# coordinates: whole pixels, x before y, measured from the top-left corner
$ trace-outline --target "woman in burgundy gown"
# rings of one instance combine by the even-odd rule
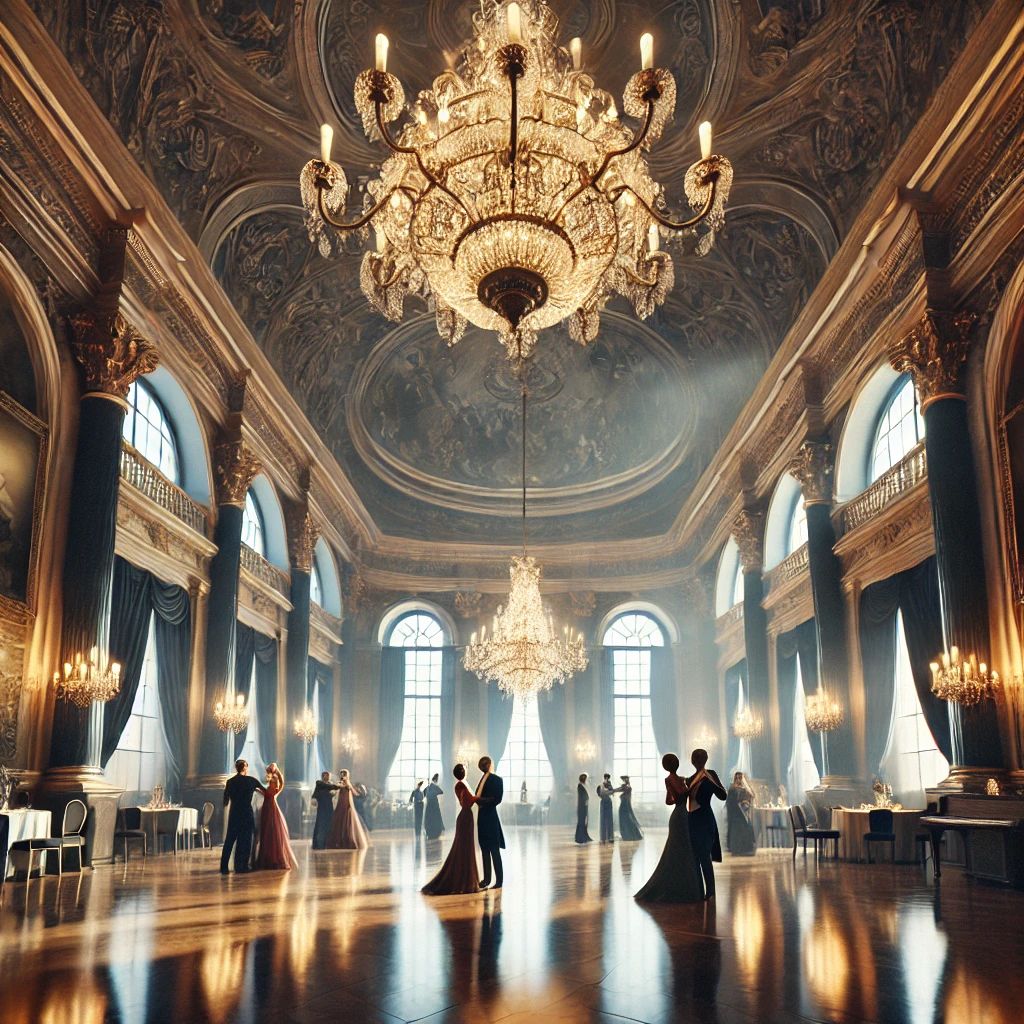
[[[669,822],[668,837],[659,862],[654,872],[646,884],[634,897],[640,901],[663,902],[703,902],[704,890],[696,858],[691,843],[687,804],[688,787],[686,781],[677,774],[679,759],[674,753],[667,753],[662,758],[662,766],[668,773],[666,780],[666,804],[674,806]]]
[[[362,850],[368,848],[369,842],[365,828],[355,808],[354,801],[355,791],[350,781],[348,769],[343,769],[340,773],[337,803],[332,820],[331,829],[327,844],[328,849]]]
[[[267,777],[266,790],[260,815],[258,850],[256,861],[256,868],[263,869],[290,870],[298,865],[290,844],[287,824],[277,802],[277,796],[283,788],[284,784],[283,776],[275,763],[271,763],[267,768]]]
[[[464,783],[466,771],[462,764],[456,764],[452,772],[456,780],[455,795],[461,809],[456,819],[454,840],[446,860],[436,875],[422,889],[423,893],[430,895],[474,894],[480,892],[474,823],[472,805],[478,800]]]

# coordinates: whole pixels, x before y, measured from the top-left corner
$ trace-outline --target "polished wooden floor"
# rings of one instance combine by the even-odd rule
[[[215,851],[157,858],[3,887],[0,909],[0,1019],[4,1024],[229,1021],[617,1021],[798,1022],[802,1021],[1014,1024],[1024,1019],[1024,894],[965,882],[956,872],[945,875],[940,899],[918,868],[791,861],[788,852],[767,852],[721,866],[716,904],[645,909],[631,899],[656,862],[665,833],[655,831],[642,843],[576,848],[561,831],[510,830],[505,892],[439,899],[424,898],[418,891],[443,856],[442,843],[418,845],[406,833],[376,833],[367,853],[312,852],[301,843],[299,871],[220,877]]]

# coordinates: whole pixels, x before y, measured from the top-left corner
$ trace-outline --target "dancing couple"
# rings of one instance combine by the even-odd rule
[[[260,813],[259,834],[254,865],[255,869],[290,870],[298,865],[290,844],[287,824],[276,799],[284,787],[283,775],[273,761],[267,767],[267,780],[265,785],[248,775],[248,762],[240,758],[235,764],[236,773],[225,785],[224,804],[229,810],[220,868],[221,874],[226,874],[233,849],[235,873],[246,873],[252,869],[250,863],[253,844],[256,834],[256,824],[251,799],[257,791],[263,794],[263,805]]]
[[[712,899],[715,895],[714,861],[721,862],[722,856],[717,825],[711,806],[712,797],[726,800],[726,792],[715,772],[707,769],[708,753],[702,749],[695,749],[691,756],[695,773],[686,779],[678,775],[679,759],[673,752],[663,755],[662,765],[668,774],[666,778],[666,804],[674,806],[669,821],[669,833],[659,862],[652,876],[635,897],[638,901],[663,902],[695,902]]]
[[[484,755],[477,764],[482,775],[475,792],[471,793],[465,782],[466,768],[462,763],[454,765],[455,793],[460,809],[456,819],[454,840],[446,860],[436,875],[421,890],[428,895],[447,895],[475,893],[490,886],[493,868],[494,889],[500,890],[503,885],[503,868],[500,851],[506,846],[497,809],[503,798],[503,780],[493,772],[491,759]],[[477,837],[484,864],[483,881],[479,876],[473,830],[472,806],[478,805]]]

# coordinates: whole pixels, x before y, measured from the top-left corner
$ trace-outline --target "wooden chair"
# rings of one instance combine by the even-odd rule
[[[160,853],[160,840],[165,837],[171,845],[172,851],[176,856],[180,843],[184,849],[188,849],[190,845],[191,835],[182,829],[181,814],[179,810],[174,822],[173,831],[160,828],[158,823],[156,834],[157,852]]]
[[[77,849],[79,873],[83,870],[83,850],[85,843],[84,831],[88,815],[88,809],[84,802],[74,798],[65,806],[62,825],[62,835],[55,837],[22,840],[12,844],[11,850],[28,853],[28,862],[27,877],[31,876],[36,853],[44,854],[52,850],[58,851],[58,876],[63,874],[63,851],[67,848]]]
[[[803,809],[800,805],[794,805],[790,808],[789,813],[793,834],[793,859],[795,860],[798,840],[803,840],[803,852],[806,857],[807,843],[809,839],[813,843],[816,857],[820,856],[820,846],[824,843],[827,854],[827,845],[830,840],[834,845],[834,858],[838,860],[838,847],[840,835],[839,831],[834,829],[809,828]]]
[[[892,810],[887,808],[876,808],[869,811],[869,831],[863,836],[868,863],[872,863],[872,848],[874,843],[886,843],[890,845],[892,863],[895,863],[895,850],[896,836],[894,830],[894,816]]]
[[[191,840],[193,844],[197,840],[202,848],[213,847],[211,825],[215,810],[215,805],[207,800],[203,805],[200,819],[196,828],[191,831]]]
[[[144,859],[148,854],[148,836],[145,830],[141,828],[141,814],[138,808],[122,808],[118,810],[117,829],[114,834],[115,844],[120,841],[123,845],[123,859],[127,864],[129,846],[131,842],[141,842]]]

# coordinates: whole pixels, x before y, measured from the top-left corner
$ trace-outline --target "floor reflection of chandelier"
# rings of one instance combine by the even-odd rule
[[[369,139],[383,142],[391,152],[366,190],[362,212],[348,223],[343,218],[350,188],[342,168],[331,161],[332,128],[322,127],[321,158],[306,164],[299,179],[310,237],[325,256],[333,249],[327,226],[346,231],[374,227],[376,246],[363,255],[360,280],[369,302],[387,319],[401,321],[406,296],[432,297],[440,335],[453,345],[469,323],[498,333],[511,358],[528,357],[539,330],[567,320],[572,338],[585,345],[597,336],[600,309],[614,293],[627,297],[642,320],[663,302],[673,283],[672,260],[660,247],[661,235],[696,234],[696,252],[707,253],[721,224],[733,174],[728,160],[711,152],[711,126],[706,121],[699,130],[701,157],[686,173],[682,188],[694,216],[676,220],[669,214],[662,187],[650,177],[646,154],[673,115],[677,86],[670,70],[652,67],[653,37],[641,37],[641,68],[627,81],[621,109],[639,124],[634,132],[622,123],[615,100],[584,69],[581,41],[573,38],[567,49],[557,45],[557,18],[543,0],[481,0],[473,15],[475,36],[431,85],[407,105],[402,83],[387,70],[388,38],[376,36],[376,68],[363,71],[355,81],[355,104]],[[409,114],[394,134],[389,126]]]
[[[975,706],[985,699],[992,699],[1001,679],[996,671],[990,671],[985,663],[979,663],[974,653],[965,658],[954,644],[947,652],[943,652],[938,660],[930,663],[932,679],[932,692],[942,700],[968,706]]]
[[[216,724],[221,731],[238,734],[247,728],[249,720],[249,709],[242,694],[236,694],[233,700],[227,700],[219,701],[215,704],[213,713]]]
[[[819,688],[816,693],[805,698],[805,721],[809,730],[818,733],[825,733],[835,731],[842,725],[844,718],[844,710],[840,701],[831,695],[824,688]]]
[[[296,737],[306,744],[311,744],[318,734],[318,725],[312,709],[308,706],[303,709],[302,715],[294,718],[294,733]]]
[[[733,730],[736,737],[740,739],[749,741],[758,738],[763,730],[763,721],[761,717],[754,715],[749,707],[744,707],[737,714],[734,721]]]
[[[557,635],[550,613],[544,608],[539,589],[542,568],[527,553],[526,482],[526,418],[527,394],[525,369],[521,366],[522,452],[522,503],[523,555],[512,557],[510,569],[511,584],[507,603],[495,614],[491,635],[484,627],[479,638],[475,632],[464,654],[464,667],[486,681],[493,680],[506,693],[527,697],[548,689],[587,667],[588,662],[583,637],[566,626],[561,637]]]
[[[100,664],[98,647],[93,647],[87,659],[80,653],[75,654],[70,661],[65,663],[60,671],[54,673],[53,681],[58,697],[86,709],[96,702],[103,703],[113,698],[120,690],[121,665],[115,661],[103,668]]]

